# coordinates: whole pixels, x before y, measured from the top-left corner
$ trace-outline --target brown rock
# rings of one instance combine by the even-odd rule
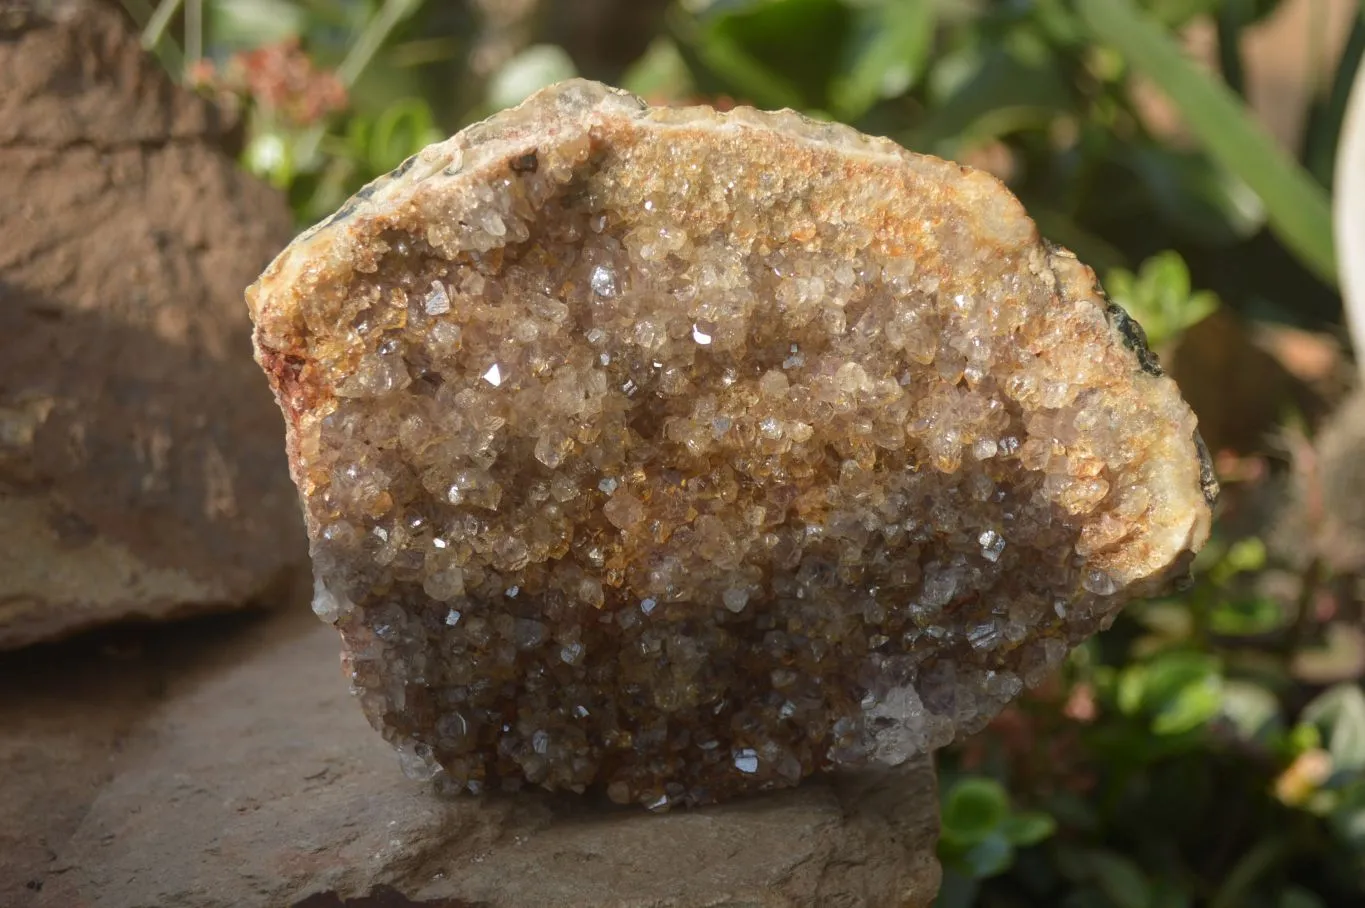
[[[175,87],[139,46],[113,6],[86,0],[40,4],[0,3],[0,293],[0,649],[123,618],[158,618],[193,610],[241,605],[264,591],[304,557],[295,498],[279,448],[282,427],[249,356],[249,333],[239,291],[291,234],[290,214],[278,194],[237,171],[222,146],[231,125],[210,105]]]
[[[938,885],[936,800],[932,767],[922,758],[882,782],[828,781],[717,808],[658,815],[546,794],[443,800],[395,771],[393,753],[367,727],[336,677],[335,634],[298,610],[265,619],[217,618],[121,638],[117,648],[88,641],[0,657],[0,903],[10,908],[261,908],[359,906],[479,906],[483,908],[708,908],[714,906],[928,908]]]
[[[476,793],[494,788],[602,789],[614,800],[659,809],[788,785],[825,770],[897,765],[975,731],[1135,597],[1163,589],[1206,540],[1216,484],[1191,411],[1147,348],[1140,328],[1105,298],[1089,268],[1043,240],[1017,200],[991,176],[788,112],[659,109],[595,83],[571,80],[422,151],[289,246],[249,291],[258,353],[289,424],[289,454],[312,538],[319,615],[339,628],[360,705],[415,774]]]

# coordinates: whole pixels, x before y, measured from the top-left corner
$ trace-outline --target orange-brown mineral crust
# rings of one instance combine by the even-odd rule
[[[661,807],[793,784],[817,770],[899,763],[976,730],[1134,597],[1164,588],[1206,540],[1215,486],[1193,414],[1146,349],[1141,330],[1104,297],[1090,270],[1042,239],[1017,200],[991,176],[790,113],[658,108],[591,82],[560,84],[413,157],[286,249],[248,293],[258,353],[288,421],[290,458],[311,533],[318,615],[340,629],[353,688],[371,722],[399,749],[409,772],[457,788],[603,789],[613,800]]]

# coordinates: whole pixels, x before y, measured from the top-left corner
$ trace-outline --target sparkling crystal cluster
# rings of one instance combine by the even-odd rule
[[[602,789],[615,801],[661,807],[793,784],[814,771],[900,762],[976,730],[1132,598],[1165,587],[1206,539],[1215,488],[1191,412],[1145,347],[1140,329],[1105,300],[1087,267],[1043,241],[1015,198],[992,177],[788,113],[652,110],[630,96],[579,80],[561,85],[417,155],[290,246],[249,291],[258,354],[288,421],[290,458],[311,533],[318,615],[340,630],[353,689],[372,723],[401,751],[411,772],[466,789]]]

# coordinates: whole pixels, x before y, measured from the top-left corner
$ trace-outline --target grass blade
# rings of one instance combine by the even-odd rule
[[[1330,206],[1327,194],[1297,163],[1284,153],[1225,85],[1197,68],[1164,30],[1126,0],[1079,0],[1078,7],[1085,23],[1096,38],[1118,49],[1136,70],[1156,84],[1179,110],[1188,129],[1220,164],[1243,179],[1263,200],[1270,229],[1316,275],[1333,286],[1337,280]]]

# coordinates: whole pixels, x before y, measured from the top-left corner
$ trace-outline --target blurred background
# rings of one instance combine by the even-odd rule
[[[1019,195],[1047,237],[1074,250],[1141,323],[1199,415],[1224,488],[1218,526],[1189,587],[1172,598],[1131,606],[1111,631],[1075,652],[1065,672],[940,759],[945,884],[938,904],[1080,908],[1312,908],[1365,905],[1365,639],[1361,619],[1365,539],[1365,419],[1345,327],[1331,219],[1334,166],[1350,89],[1365,43],[1360,5],[1341,0],[347,0],[122,0],[127,14],[171,73],[238,115],[234,149],[243,165],[287,194],[300,229],[329,214],[357,189],[429,143],[561,79],[580,74],[634,91],[654,103],[790,107],[995,173]]]

